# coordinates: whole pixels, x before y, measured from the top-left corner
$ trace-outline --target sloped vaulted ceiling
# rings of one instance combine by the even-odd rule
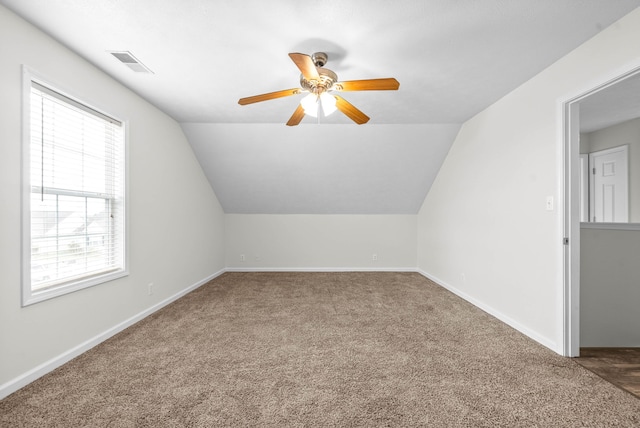
[[[458,129],[458,125],[430,125],[426,124],[353,126],[347,125],[286,127],[280,124],[183,124],[183,128],[193,147],[225,211],[231,213],[374,214],[400,214],[417,213]]]
[[[293,0],[240,0],[236,1],[186,0],[0,0],[5,5],[168,113],[180,122],[226,213],[416,213],[462,123],[639,5],[640,0],[401,0],[327,0],[312,2]],[[369,124],[356,126],[338,112],[318,123],[306,117],[297,128],[284,127],[301,96],[296,96],[239,107],[238,98],[298,86],[299,73],[286,53],[326,51],[329,55],[328,66],[343,80],[395,77],[401,82],[400,91],[344,93],[344,97],[371,117]],[[154,73],[134,73],[107,52],[129,50]]]

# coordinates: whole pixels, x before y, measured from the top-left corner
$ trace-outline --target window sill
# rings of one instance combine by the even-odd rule
[[[33,290],[24,294],[22,305],[23,307],[77,291],[101,284],[120,278],[127,276],[129,274],[127,270],[119,270],[115,271],[111,271],[107,273],[89,277],[81,280],[70,283],[66,283],[59,285],[55,285],[39,290]]]

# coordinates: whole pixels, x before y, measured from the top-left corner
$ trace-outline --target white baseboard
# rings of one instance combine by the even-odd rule
[[[55,357],[19,376],[1,385],[0,386],[0,399],[4,398],[9,395],[55,369],[99,344],[155,312],[196,289],[225,272],[225,268],[199,281],[158,303],[80,344]]]
[[[227,267],[226,272],[417,272],[416,267],[294,267]]]
[[[439,285],[472,304],[487,313],[537,342],[557,353],[557,344],[553,341],[539,334],[492,307],[474,298],[466,293],[430,274],[420,269],[416,269],[417,272]]]

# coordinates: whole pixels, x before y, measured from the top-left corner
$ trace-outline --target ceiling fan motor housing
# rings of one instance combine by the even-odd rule
[[[302,88],[312,93],[320,95],[321,93],[330,91],[338,80],[336,73],[329,69],[321,68],[328,62],[328,55],[323,52],[317,52],[312,54],[311,58],[315,66],[319,76],[318,79],[308,79],[301,75],[300,80],[300,84]]]
[[[302,88],[312,93],[320,94],[324,92],[330,91],[338,80],[337,75],[332,71],[328,69],[317,67],[317,70],[319,75],[319,79],[307,79],[301,74],[300,80],[300,84]]]

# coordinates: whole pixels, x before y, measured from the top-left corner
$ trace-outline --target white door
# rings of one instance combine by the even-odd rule
[[[590,222],[628,222],[628,145],[591,153],[589,155],[589,167],[591,168],[590,181]]]

